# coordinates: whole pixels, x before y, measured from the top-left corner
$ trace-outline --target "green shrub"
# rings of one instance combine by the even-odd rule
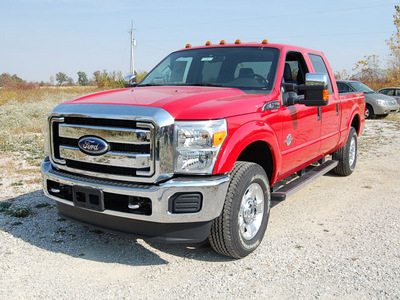
[[[32,212],[32,208],[26,205],[20,204],[12,204],[9,208],[5,210],[5,213],[10,216],[20,218],[25,218],[29,216]]]
[[[5,201],[4,202],[0,202],[0,212],[5,212],[11,207],[12,203]]]

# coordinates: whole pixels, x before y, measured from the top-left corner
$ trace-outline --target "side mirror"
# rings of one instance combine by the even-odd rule
[[[125,87],[133,87],[137,85],[136,78],[137,77],[133,74],[129,74],[131,75],[127,75],[124,79],[124,83]]]
[[[329,99],[328,78],[328,74],[318,73],[306,73],[306,82],[304,86],[298,88],[305,91],[304,104],[307,106],[327,106]]]
[[[303,85],[299,85],[292,83],[284,83],[285,90],[291,94],[287,100],[285,101],[287,105],[302,104],[308,106],[326,106],[329,101],[328,76],[327,74],[319,73],[306,73],[306,83]],[[304,91],[304,97],[298,97],[294,92],[297,91]],[[295,94],[295,96],[291,95]]]

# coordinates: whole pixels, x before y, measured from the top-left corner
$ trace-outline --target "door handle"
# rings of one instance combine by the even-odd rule
[[[318,107],[318,121],[320,121],[322,117],[322,114],[321,107]]]

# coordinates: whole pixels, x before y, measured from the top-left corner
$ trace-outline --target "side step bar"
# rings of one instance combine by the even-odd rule
[[[334,160],[329,160],[309,171],[308,171],[299,177],[290,182],[277,190],[271,193],[271,201],[284,201],[287,197],[314,180],[325,174],[334,168],[338,165],[338,161]]]

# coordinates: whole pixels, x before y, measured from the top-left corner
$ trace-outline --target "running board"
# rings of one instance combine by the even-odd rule
[[[338,165],[338,161],[334,160],[329,160],[309,171],[292,181],[275,191],[271,193],[271,201],[282,201],[286,199],[290,195],[294,193],[301,188],[310,183],[321,176],[327,173]]]

